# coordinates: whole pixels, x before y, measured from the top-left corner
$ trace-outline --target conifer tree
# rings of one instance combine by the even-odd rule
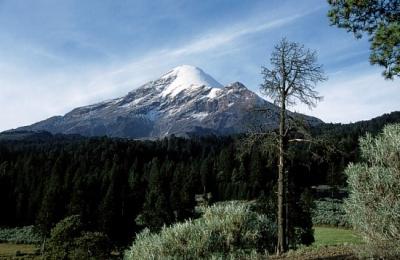
[[[271,98],[280,108],[278,143],[279,150],[278,177],[278,232],[277,253],[280,254],[287,250],[287,237],[285,209],[286,207],[285,197],[287,186],[286,181],[287,179],[286,164],[285,160],[288,140],[288,125],[287,106],[292,105],[299,101],[311,107],[315,105],[321,98],[314,89],[316,84],[326,79],[322,70],[322,66],[317,63],[317,57],[316,52],[305,48],[302,44],[291,42],[284,38],[275,46],[271,56],[270,63],[271,68],[262,67],[262,73],[264,82],[261,85],[261,90],[263,94]]]
[[[168,196],[165,189],[165,183],[163,182],[162,173],[160,173],[160,165],[157,157],[151,161],[151,168],[150,172],[148,189],[146,195],[142,213],[140,215],[137,220],[138,224],[143,225],[151,229],[156,230],[163,226],[165,224],[170,224],[173,219],[173,215],[170,207],[168,201]]]
[[[331,24],[345,29],[354,34],[356,38],[361,38],[363,34],[369,34],[371,45],[370,63],[379,65],[385,68],[383,74],[385,78],[392,79],[396,76],[400,78],[400,1],[395,0],[327,0],[331,7],[328,13]]]

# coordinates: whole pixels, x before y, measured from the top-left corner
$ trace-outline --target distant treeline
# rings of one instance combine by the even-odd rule
[[[0,226],[12,227],[28,225],[36,225],[43,234],[48,234],[51,227],[66,216],[79,214],[91,228],[105,233],[116,243],[125,244],[131,241],[137,231],[146,226],[152,229],[194,216],[195,194],[211,193],[214,201],[241,199],[249,200],[259,198],[266,200],[271,212],[275,211],[276,150],[266,151],[256,144],[249,149],[243,149],[242,144],[243,137],[202,137],[189,139],[170,137],[155,141],[140,141],[102,137],[92,138],[64,135],[52,135],[48,133],[11,132],[0,134]],[[386,123],[400,122],[400,111],[368,121],[345,125],[335,124],[325,124],[313,129],[312,134],[319,141],[312,143],[300,143],[292,145],[289,152],[290,202],[291,218],[289,222],[292,227],[311,226],[308,199],[308,190],[312,185],[325,184],[340,186],[345,186],[343,170],[349,162],[358,160],[358,138],[367,132],[378,133]]]

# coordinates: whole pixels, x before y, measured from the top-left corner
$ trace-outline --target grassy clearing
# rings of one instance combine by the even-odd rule
[[[317,259],[346,260],[352,260],[357,258],[354,254],[354,248],[358,245],[363,244],[361,238],[355,234],[353,230],[347,229],[338,228],[330,227],[314,227],[315,233],[314,232],[315,242],[311,246],[307,247],[302,247],[297,250],[288,252],[288,253],[282,256],[272,256],[271,258],[275,260],[297,259],[301,260],[308,259]]]
[[[314,235],[315,241],[312,246],[318,247],[322,246],[341,245],[356,245],[362,243],[361,237],[354,233],[354,231],[349,229],[345,229],[329,227],[314,227],[315,232]]]
[[[18,259],[34,259],[35,257],[34,253],[38,246],[26,244],[1,243],[0,244],[0,259],[11,259],[9,258]],[[19,250],[19,255],[17,258],[16,252],[18,252]]]

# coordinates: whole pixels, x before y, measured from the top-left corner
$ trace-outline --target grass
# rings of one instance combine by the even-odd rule
[[[11,259],[9,258],[16,259],[35,259],[35,251],[38,247],[34,245],[24,244],[2,243],[0,243],[0,259]],[[19,251],[20,255],[19,257],[16,257],[16,252]]]
[[[361,237],[354,233],[354,231],[349,229],[345,229],[329,227],[314,227],[315,232],[314,235],[315,241],[312,246],[318,247],[322,246],[341,245],[349,245],[351,244],[356,245],[362,243]]]
[[[353,230],[330,227],[314,227],[315,231],[315,241],[313,245],[296,251],[293,251],[286,255],[281,257],[273,256],[272,259],[321,259],[325,258],[336,259],[355,259],[352,252],[351,245],[358,245],[362,243],[361,238],[355,234]],[[33,254],[38,246],[33,245],[23,244],[0,243],[0,259],[41,259]],[[23,256],[15,257],[18,250]]]
[[[297,250],[289,251],[288,253],[281,256],[272,256],[271,259],[276,260],[285,260],[290,259],[294,260],[297,259],[301,260],[308,259],[320,259],[343,260],[353,260],[358,258],[354,254],[354,247],[358,245],[363,244],[361,238],[355,234],[353,230],[340,228],[330,227],[314,227],[315,232],[314,234],[315,242],[310,246],[306,247],[302,247]]]

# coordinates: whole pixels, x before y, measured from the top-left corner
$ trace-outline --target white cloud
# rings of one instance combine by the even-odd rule
[[[244,36],[279,27],[292,22],[316,10],[294,15],[286,15],[287,18],[267,19],[253,19],[220,29],[207,32],[185,44],[176,48],[160,50],[141,57],[131,59],[132,61],[117,65],[104,65],[103,68],[79,67],[68,71],[54,70],[50,73],[43,69],[23,67],[9,63],[0,64],[0,84],[1,88],[0,103],[0,131],[24,125],[30,124],[54,115],[64,114],[74,107],[85,105],[105,99],[113,98],[123,94],[156,77],[170,68],[183,62],[189,57],[204,53],[212,49],[224,49],[228,44],[232,44]],[[53,55],[42,48],[27,45],[29,52],[39,54],[38,57],[49,58],[60,62],[61,57]]]
[[[32,59],[22,68],[11,60],[0,64],[0,131],[33,123],[51,116],[63,114],[75,107],[89,104],[99,101],[120,96],[148,81],[155,78],[174,66],[191,61],[199,61],[205,57],[216,56],[228,50],[240,50],[246,37],[262,32],[279,29],[319,10],[319,6],[309,11],[295,14],[298,10],[283,10],[280,14],[274,9],[274,16],[264,13],[260,16],[218,29],[214,29],[204,33],[175,48],[162,49],[137,57],[131,57],[127,56],[126,60],[112,64],[76,65],[66,68],[46,70],[46,67],[28,68],[32,64]],[[331,79],[320,88],[321,94],[325,96],[325,100],[319,104],[315,110],[311,111],[299,106],[295,109],[316,116],[327,122],[347,122],[365,119],[395,110],[400,110],[400,103],[397,99],[400,88],[398,82],[385,82],[378,71],[372,71],[368,65],[361,70],[370,72],[351,76],[345,76],[353,70],[347,68],[343,71],[331,75]],[[54,55],[41,47],[38,48],[27,46],[27,52],[34,53],[36,57],[63,63],[63,57]],[[253,66],[247,63],[238,65],[244,72],[246,67]],[[230,80],[242,80],[239,78],[234,78]]]
[[[379,69],[373,69],[366,67],[363,73],[352,75],[341,73],[335,74],[335,77],[328,81],[318,88],[320,94],[324,96],[324,100],[318,104],[318,106],[311,111],[304,106],[298,105],[295,109],[300,112],[316,116],[326,122],[337,122],[346,123],[370,119],[373,117],[382,115],[382,114],[400,110],[400,85],[398,81],[392,81],[384,80],[380,73]]]
[[[262,20],[258,19],[235,25],[224,28],[217,31],[208,32],[185,44],[176,48],[160,50],[136,59],[107,72],[102,72],[100,76],[94,79],[89,85],[97,89],[96,92],[101,95],[109,93],[105,92],[114,92],[109,88],[117,88],[132,87],[151,79],[171,68],[173,66],[181,63],[189,56],[204,53],[213,49],[219,48],[223,48],[244,36],[255,33],[280,27],[285,25],[312,13],[320,9],[319,8],[299,14],[289,15],[285,18],[279,18],[271,20]]]
[[[202,52],[230,43],[244,36],[255,33],[283,26],[296,20],[312,13],[320,9],[319,8],[313,10],[298,14],[288,16],[284,18],[280,18],[271,20],[252,22],[245,25],[241,24],[233,27],[233,29],[225,29],[224,31],[214,32],[206,34],[195,40],[191,43],[174,50],[168,51],[169,55],[184,55]]]

